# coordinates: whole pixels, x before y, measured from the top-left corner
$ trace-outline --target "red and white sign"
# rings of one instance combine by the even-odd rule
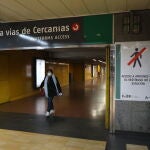
[[[123,100],[145,101],[150,101],[150,42],[148,41],[144,41],[146,42],[126,42],[120,43],[121,45],[120,54],[121,58],[120,71],[120,98]]]
[[[75,23],[71,25],[73,26],[71,27],[74,32],[76,32],[80,30],[80,24],[79,23]]]

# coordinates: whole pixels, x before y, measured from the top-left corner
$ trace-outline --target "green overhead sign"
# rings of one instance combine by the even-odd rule
[[[85,43],[89,43],[96,44],[94,43],[107,44],[111,44],[112,42],[112,15],[110,14],[106,15],[103,15],[89,16],[83,18],[84,22],[84,39]]]

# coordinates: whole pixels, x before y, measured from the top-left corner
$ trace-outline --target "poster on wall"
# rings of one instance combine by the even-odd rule
[[[116,48],[116,99],[124,100],[143,101],[150,101],[150,42],[148,41],[146,42],[129,42],[119,43]]]

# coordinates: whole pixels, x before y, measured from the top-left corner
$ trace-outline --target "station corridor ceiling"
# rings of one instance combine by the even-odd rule
[[[39,20],[57,18],[61,18],[74,17],[92,15],[101,14],[116,13],[129,11],[134,10],[139,10],[150,9],[150,0],[0,0],[0,22],[10,22],[35,20]]]
[[[9,22],[28,21],[37,20],[52,19],[83,16],[94,15],[125,12],[147,9],[150,9],[150,0],[0,0],[0,22],[2,23]],[[101,47],[97,47],[93,48],[94,47],[88,48],[80,47],[74,48],[60,49],[61,48],[55,49],[46,49],[49,51],[53,58],[57,59],[59,58],[63,60],[80,61],[82,60],[87,61],[94,59],[105,61],[106,53],[105,49],[107,45],[101,45]]]

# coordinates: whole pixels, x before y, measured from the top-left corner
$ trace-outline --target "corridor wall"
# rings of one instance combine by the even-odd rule
[[[29,96],[36,94],[37,94],[38,90],[34,89],[33,86],[32,62],[34,57],[45,58],[46,56],[46,52],[34,51],[29,50],[27,51],[16,51],[12,50],[14,51],[8,51],[0,52],[0,92],[1,90],[0,99],[0,103],[2,103],[15,100]]]

